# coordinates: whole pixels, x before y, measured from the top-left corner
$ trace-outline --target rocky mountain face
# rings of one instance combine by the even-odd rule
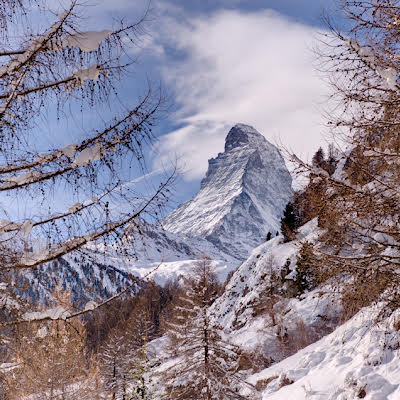
[[[264,241],[268,231],[274,234],[279,231],[279,223],[283,210],[293,193],[291,186],[292,180],[284,161],[278,149],[270,143],[257,131],[252,127],[242,124],[237,124],[228,133],[225,143],[225,151],[216,157],[209,160],[209,166],[206,175],[202,181],[200,190],[197,195],[180,206],[165,219],[163,225],[167,231],[191,237],[198,237],[206,239],[221,251],[234,257],[239,260],[246,259],[250,251]]]
[[[17,294],[34,302],[49,305],[56,295],[55,291],[70,293],[70,301],[76,306],[83,306],[89,301],[100,301],[110,297],[120,292],[136,280],[135,275],[111,265],[107,265],[91,261],[82,257],[78,258],[72,255],[68,255],[41,266],[37,269],[26,271],[18,277]],[[29,290],[18,290],[18,287],[23,287],[30,281]]]

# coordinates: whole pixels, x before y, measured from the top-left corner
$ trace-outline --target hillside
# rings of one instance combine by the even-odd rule
[[[249,382],[261,388],[262,400],[281,400],[285,399],[308,400],[339,400],[363,398],[369,400],[397,400],[400,396],[400,366],[398,360],[400,337],[399,324],[400,316],[398,311],[387,317],[379,316],[382,309],[378,306],[362,310],[353,318],[319,341],[299,351],[294,355],[248,378]]]

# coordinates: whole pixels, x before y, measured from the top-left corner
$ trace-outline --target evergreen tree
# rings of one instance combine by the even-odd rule
[[[314,289],[316,282],[315,270],[314,272],[312,261],[312,248],[309,242],[304,242],[297,257],[296,268],[297,275],[296,276],[296,284],[300,295],[305,292],[303,291]]]
[[[195,269],[195,276],[193,280],[187,281],[182,291],[175,309],[175,316],[167,325],[168,329],[169,349],[171,354],[179,357],[163,378],[166,399],[183,400],[208,400],[245,399],[238,392],[239,376],[237,372],[240,355],[239,349],[222,338],[221,331],[211,324],[209,308],[218,294],[216,278],[212,271],[209,259],[201,259]]]
[[[323,150],[321,146],[314,155],[312,159],[312,165],[316,167],[321,167],[323,164],[325,159],[325,155]]]
[[[294,210],[294,207],[292,202],[288,202],[288,203],[285,208],[282,219],[281,220],[281,231],[284,237],[285,242],[287,242],[293,239],[296,233],[297,226],[296,222],[296,218]]]
[[[270,231],[267,233],[266,240],[267,241],[271,240],[272,236],[272,235]]]

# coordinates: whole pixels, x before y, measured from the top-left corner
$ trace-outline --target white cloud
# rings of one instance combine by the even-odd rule
[[[183,176],[187,180],[197,179],[202,178],[207,168],[207,160],[211,157],[216,156],[219,151],[223,151],[224,143],[224,136],[229,131],[231,124],[225,122],[211,121],[196,121],[185,126],[162,137],[159,141],[155,149],[157,155],[155,158],[155,166],[168,168],[168,164],[178,162],[179,170],[183,172]]]
[[[186,22],[179,12],[179,19],[171,15],[164,17],[159,37],[178,53],[178,57],[164,60],[163,76],[174,94],[179,110],[171,117],[184,127],[162,137],[159,146],[156,167],[175,152],[182,158],[187,169],[185,179],[197,179],[203,175],[207,167],[207,159],[222,151],[224,139],[230,126],[238,122],[248,123],[254,126],[271,141],[281,140],[283,144],[304,156],[314,152],[322,142],[323,122],[319,105],[326,100],[327,89],[313,67],[313,54],[311,49],[315,40],[316,30],[287,19],[272,11],[245,13],[237,11],[221,11]]]

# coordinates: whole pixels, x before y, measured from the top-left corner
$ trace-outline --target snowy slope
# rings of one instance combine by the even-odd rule
[[[252,376],[248,380],[255,385],[266,386],[262,393],[262,400],[350,400],[362,398],[369,400],[400,400],[400,364],[399,360],[400,350],[400,311],[398,310],[387,318],[379,318],[377,314],[381,311],[378,306],[365,309],[361,311],[349,321],[321,340],[301,350],[296,354]]]
[[[280,236],[256,248],[246,262],[242,264],[232,277],[224,293],[212,306],[213,322],[223,328],[228,339],[248,351],[263,355],[271,366],[249,377],[248,382],[260,388],[262,400],[354,400],[360,398],[375,400],[400,400],[400,310],[391,315],[380,305],[364,309],[343,325],[339,295],[332,292],[328,284],[294,298],[290,283],[295,276],[296,258],[302,241],[317,242],[319,231],[314,220],[301,227],[296,240],[282,244]],[[269,308],[267,302],[271,293],[280,299]],[[260,305],[267,306],[260,309]]]
[[[103,252],[107,253],[107,263],[117,266],[120,271],[145,279],[154,280],[157,284],[164,285],[169,281],[177,279],[191,272],[195,263],[204,256],[210,257],[220,281],[224,282],[228,274],[239,266],[239,261],[233,257],[222,252],[211,243],[203,238],[191,238],[169,232],[157,225],[153,225],[140,221],[140,234],[131,229],[126,232],[122,245],[104,247],[100,245],[92,246],[91,251],[91,257],[101,263],[104,258]]]
[[[276,363],[329,333],[339,325],[341,308],[338,304],[337,294],[333,293],[329,286],[323,287],[301,294],[296,285],[296,262],[302,241],[314,242],[318,239],[319,231],[317,227],[317,221],[313,220],[300,228],[297,239],[288,243],[283,243],[282,235],[273,239],[255,249],[249,258],[234,272],[221,297],[217,299],[211,308],[212,321],[216,326],[223,327],[227,340],[233,342],[249,352],[253,352],[264,358],[266,363]]]
[[[223,252],[231,255],[240,260],[246,259],[250,251],[264,241],[268,231],[274,233],[279,231],[279,221],[286,204],[293,194],[291,186],[292,180],[284,161],[278,149],[270,143],[258,132],[252,127],[238,123],[228,133],[225,144],[225,151],[209,161],[209,166],[206,176],[202,181],[199,193],[193,198],[187,201],[166,217],[163,224],[166,230],[191,237],[199,237],[207,239]]]
[[[233,330],[245,325],[252,317],[256,311],[259,301],[263,301],[262,296],[272,289],[273,293],[285,295],[285,290],[291,289],[287,286],[291,283],[289,279],[278,288],[280,281],[276,282],[274,276],[279,279],[282,269],[287,266],[290,271],[294,271],[297,257],[302,241],[306,241],[313,242],[318,239],[319,232],[316,219],[301,227],[296,240],[287,243],[283,243],[283,237],[279,236],[265,243],[253,250],[252,254],[239,268],[234,274],[227,285],[224,294],[217,300],[213,306],[213,312],[216,316],[216,324],[223,326],[227,329]],[[289,272],[288,278],[294,278],[294,272],[291,277]]]
[[[213,259],[220,259],[229,263],[233,262],[235,265],[239,264],[237,260],[228,254],[222,252],[210,242],[200,237],[189,237],[170,232],[157,225],[148,224],[143,221],[140,222],[141,229],[140,234],[128,231],[124,243],[126,249],[137,261],[136,265],[140,265],[153,262],[167,262],[194,259],[202,255],[207,255]]]
[[[243,263],[233,275],[226,287],[224,294],[211,306],[212,322],[221,329],[226,340],[239,346],[244,350],[260,359],[256,367],[260,372],[254,373],[254,368],[242,371],[247,377],[247,382],[258,389],[259,398],[244,385],[241,393],[255,399],[270,400],[354,400],[361,398],[372,400],[400,400],[400,310],[391,314],[381,304],[362,310],[349,321],[343,322],[339,298],[327,283],[301,295],[294,296],[290,283],[295,277],[296,258],[302,241],[316,242],[320,233],[315,219],[301,227],[296,240],[282,244],[282,237],[278,237],[256,248],[247,261]],[[173,364],[179,362],[179,357],[169,358],[166,353],[164,358],[164,337],[149,345],[162,361],[155,369],[155,373],[161,374]],[[271,293],[278,299],[271,308],[260,308],[260,305],[266,305]]]

